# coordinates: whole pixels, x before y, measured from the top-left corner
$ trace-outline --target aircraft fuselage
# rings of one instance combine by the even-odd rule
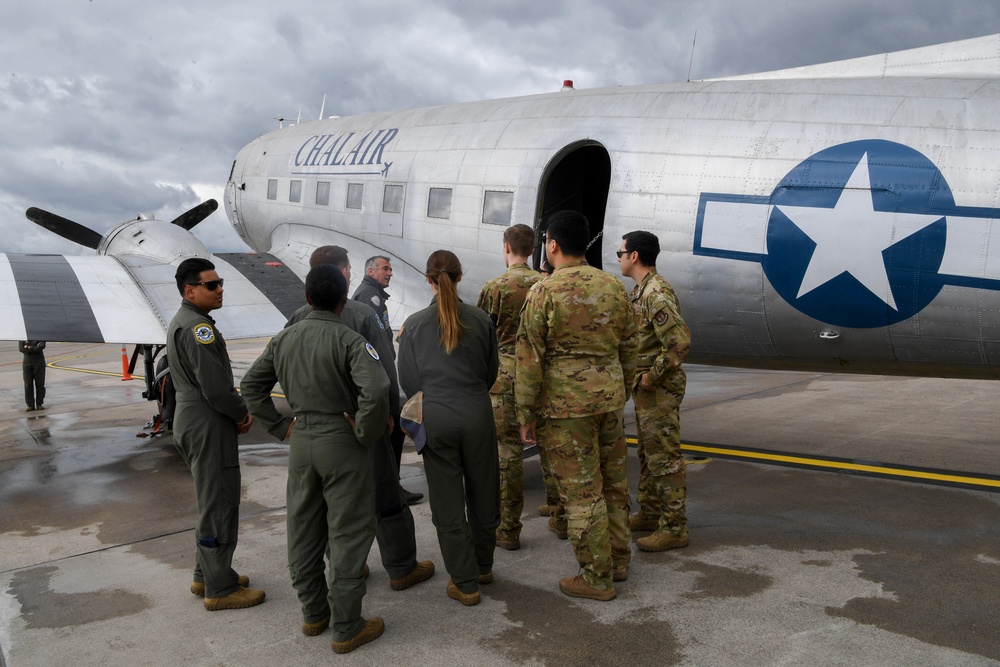
[[[583,90],[305,122],[267,134],[239,151],[227,188],[225,207],[238,234],[256,251],[272,253],[304,276],[312,249],[322,244],[342,244],[352,256],[357,284],[365,258],[381,253],[393,259],[390,314],[395,324],[430,301],[422,271],[427,256],[437,248],[451,249],[463,262],[462,299],[473,302],[483,282],[504,271],[500,237],[509,224],[523,223],[541,231],[548,212],[571,207],[589,218],[593,242],[587,260],[617,275],[615,252],[625,231],[644,228],[658,235],[662,249],[657,266],[675,288],[692,332],[691,362],[766,368],[985,378],[997,378],[1000,355],[1000,238],[992,239],[1000,198],[1000,83],[994,79],[910,78],[805,80],[734,80]]]

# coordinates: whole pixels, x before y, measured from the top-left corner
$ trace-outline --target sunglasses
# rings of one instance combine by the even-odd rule
[[[616,256],[620,258],[624,255],[631,254],[629,253],[633,251],[622,250],[620,250],[615,252]]]
[[[215,280],[189,283],[187,285],[196,286],[201,285],[206,287],[210,291],[214,291],[223,286],[224,284],[224,279]]]

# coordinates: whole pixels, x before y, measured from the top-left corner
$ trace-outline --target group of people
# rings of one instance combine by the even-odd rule
[[[193,472],[198,504],[197,553],[192,592],[203,596],[206,610],[246,608],[261,603],[266,595],[231,567],[236,544],[240,478],[235,439],[257,420],[275,437],[290,442],[287,490],[288,568],[303,609],[302,633],[316,636],[332,625],[334,652],[345,653],[379,637],[385,628],[381,617],[362,618],[369,548],[376,539],[392,590],[404,590],[430,578],[436,569],[430,560],[417,561],[410,494],[399,485],[399,451],[392,439],[404,417],[422,431],[415,441],[423,460],[432,516],[447,574],[447,595],[466,606],[480,603],[480,586],[493,582],[494,549],[520,549],[524,445],[537,444],[542,460],[550,529],[572,542],[582,573],[559,581],[566,595],[601,600],[615,598],[614,582],[628,578],[631,530],[652,533],[636,542],[641,550],[658,551],[687,545],[684,461],[680,451],[678,410],[686,384],[681,364],[691,341],[672,289],[655,271],[658,239],[647,231],[626,233],[618,254],[621,272],[638,283],[630,296],[620,280],[588,265],[584,258],[590,237],[587,219],[574,211],[550,215],[543,240],[551,274],[547,278],[527,267],[536,236],[525,224],[508,227],[502,241],[507,272],[484,285],[476,307],[457,298],[463,270],[456,254],[440,249],[429,256],[424,275],[434,294],[430,306],[408,317],[398,333],[397,361],[385,303],[391,267],[388,257],[369,259],[363,288],[348,300],[351,266],[345,249],[326,245],[313,252],[306,281],[306,304],[269,343],[235,390],[225,343],[209,313],[222,305],[223,281],[207,259],[187,259],[178,266],[176,280],[183,302],[168,331],[167,349],[177,391],[175,441]],[[640,459],[639,511],[630,517],[623,415],[629,396],[635,397]],[[279,382],[294,415],[281,415],[270,395]],[[409,400],[400,407],[399,387]]]

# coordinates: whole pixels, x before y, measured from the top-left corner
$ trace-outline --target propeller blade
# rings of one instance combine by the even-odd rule
[[[102,235],[80,224],[47,211],[32,206],[26,210],[26,217],[33,222],[49,230],[66,239],[92,249],[97,249],[103,238]]]
[[[218,209],[218,202],[214,199],[210,199],[194,207],[171,221],[172,223],[181,227],[186,230],[190,230]]]

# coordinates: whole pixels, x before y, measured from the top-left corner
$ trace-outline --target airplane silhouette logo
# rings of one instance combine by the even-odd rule
[[[700,197],[693,254],[760,263],[771,286],[790,305],[812,318],[831,325],[861,328],[882,327],[909,319],[929,305],[946,284],[1000,290],[1000,253],[989,254],[990,242],[1000,243],[1000,209],[956,206],[950,187],[938,167],[922,153],[902,144],[881,140],[865,140],[836,145],[815,154],[792,169],[767,197],[703,193]]]

